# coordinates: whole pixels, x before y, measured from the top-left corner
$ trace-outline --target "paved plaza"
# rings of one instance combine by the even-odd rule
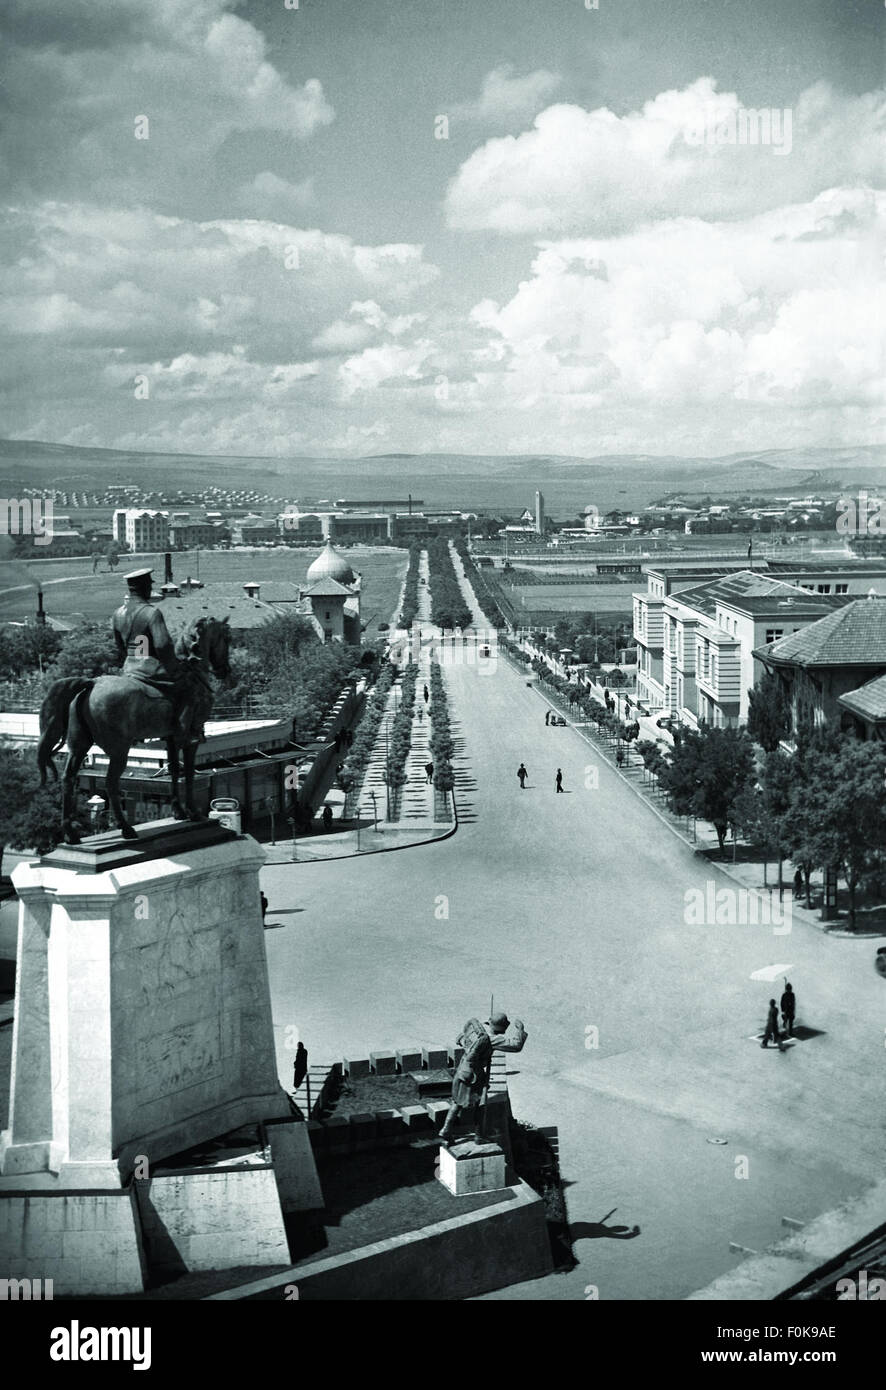
[[[445,668],[459,748],[459,831],[441,843],[367,857],[265,869],[262,877],[277,927],[266,933],[281,1078],[292,1076],[286,1029],[294,1025],[316,1062],[375,1047],[451,1040],[471,1013],[486,1016],[489,999],[525,1021],[530,1039],[509,1074],[513,1107],[519,1119],[559,1127],[562,1168],[578,1263],[575,1270],[493,1296],[576,1300],[593,1284],[603,1299],[682,1297],[738,1263],[729,1241],[757,1251],[784,1235],[783,1216],[802,1221],[865,1189],[882,1167],[883,982],[874,972],[872,941],[829,938],[810,924],[794,922],[790,934],[775,934],[771,926],[686,926],[683,912],[686,889],[736,885],[685,846],[636,796],[575,729],[545,727],[545,699],[502,659],[491,673],[468,663]],[[770,994],[779,995],[785,971],[798,992],[798,1021],[822,1032],[781,1053],[756,1046]],[[609,1226],[640,1226],[640,1236],[626,1240],[607,1236],[598,1223],[614,1207]],[[530,774],[521,793],[515,772],[522,759]],[[751,974],[782,965],[772,984]],[[561,766],[566,794],[556,796],[553,777]],[[748,1178],[735,1177],[738,1156],[746,1157]]]

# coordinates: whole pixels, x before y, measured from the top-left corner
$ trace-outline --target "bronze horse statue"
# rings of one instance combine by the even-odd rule
[[[169,693],[127,675],[108,675],[95,678],[79,677],[61,679],[52,684],[40,709],[40,736],[37,753],[41,784],[45,784],[48,767],[58,781],[54,757],[66,740],[68,751],[62,782],[62,818],[66,844],[79,843],[80,837],[74,826],[77,775],[90,748],[97,744],[108,756],[106,791],[119,829],[125,838],[136,839],[136,833],[124,814],[120,794],[120,780],[132,745],[150,739],[164,739],[172,786],[172,808],[175,819],[201,820],[193,802],[193,778],[198,738],[186,739],[178,725],[178,706],[170,686]],[[213,697],[209,679],[210,670],[222,681],[230,680],[228,619],[202,617],[194,621],[176,643],[176,655],[185,665],[185,678],[194,727],[201,728],[211,713]],[[185,804],[179,800],[179,750],[182,754],[185,785]]]

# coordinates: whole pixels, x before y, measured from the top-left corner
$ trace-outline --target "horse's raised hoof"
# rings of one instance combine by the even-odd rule
[[[122,837],[129,840],[134,840],[138,838],[137,833],[131,825],[127,824],[120,827],[120,832]]]

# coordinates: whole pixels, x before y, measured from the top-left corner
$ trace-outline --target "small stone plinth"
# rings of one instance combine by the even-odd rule
[[[464,1048],[456,1044],[449,1047],[448,1052],[448,1061],[451,1066],[457,1066],[461,1060],[464,1054]]]
[[[422,1105],[414,1105],[401,1107],[400,1114],[409,1130],[422,1131],[433,1127],[433,1121],[426,1107]]]
[[[370,1073],[370,1061],[368,1057],[361,1058],[343,1058],[342,1066],[344,1074],[352,1079],[356,1079],[368,1076]]]
[[[370,1065],[372,1072],[379,1076],[396,1074],[397,1068],[397,1060],[394,1051],[371,1051],[370,1056]]]
[[[446,1067],[448,1060],[448,1048],[440,1046],[423,1046],[421,1050],[423,1066],[430,1070],[442,1068]]]
[[[498,1144],[474,1140],[465,1140],[449,1144],[444,1143],[440,1145],[437,1178],[453,1195],[459,1196],[506,1188],[506,1166],[504,1153]]]
[[[422,1049],[416,1046],[403,1049],[397,1049],[396,1054],[397,1062],[401,1073],[406,1074],[420,1069],[422,1065]]]

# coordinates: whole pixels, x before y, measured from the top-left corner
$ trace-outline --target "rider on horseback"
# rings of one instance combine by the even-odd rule
[[[113,615],[113,632],[119,655],[123,664],[122,673],[140,681],[172,699],[175,708],[178,733],[182,743],[198,743],[203,735],[195,707],[194,694],[188,663],[177,656],[162,611],[151,602],[152,570],[144,569],[125,575],[129,591],[126,599]]]

